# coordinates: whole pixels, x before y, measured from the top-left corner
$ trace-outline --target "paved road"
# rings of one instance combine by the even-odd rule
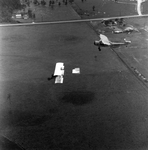
[[[0,27],[11,27],[15,26],[13,27],[18,26],[28,26],[43,25],[58,24],[63,24],[72,23],[87,22],[96,21],[100,21],[104,19],[111,19],[122,18],[120,17],[104,17],[106,18],[102,18],[88,19],[79,19],[73,20],[75,19],[71,20],[73,19],[68,20],[56,21],[39,22],[24,23],[12,24],[0,24]],[[147,17],[148,15],[148,14],[145,15],[140,16],[138,15],[123,16],[121,17],[123,18],[140,18]]]

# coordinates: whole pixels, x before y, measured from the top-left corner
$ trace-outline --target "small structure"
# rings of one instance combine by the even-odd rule
[[[15,14],[15,18],[20,19],[22,18],[22,14],[18,13],[19,14]]]

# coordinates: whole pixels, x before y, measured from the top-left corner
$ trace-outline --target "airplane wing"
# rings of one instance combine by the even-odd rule
[[[122,45],[126,43],[123,43],[111,42],[113,45]]]
[[[55,83],[63,83],[63,81],[64,77],[63,79],[64,73],[64,63],[59,62],[57,63],[56,64],[54,74],[54,76],[58,76],[55,78]]]
[[[125,31],[134,30],[134,28],[132,27],[127,27],[123,30]]]
[[[103,43],[103,44],[110,45],[111,45],[110,41],[109,40],[105,35],[101,34],[100,33],[100,38]]]
[[[62,77],[64,76],[57,76],[55,79],[55,83],[63,83],[64,78]]]

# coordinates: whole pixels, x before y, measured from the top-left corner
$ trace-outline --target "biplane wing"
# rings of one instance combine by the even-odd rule
[[[63,79],[64,73],[64,63],[60,62],[59,62],[57,63],[56,64],[54,74],[55,77],[56,75],[55,82],[56,83],[63,83],[64,77]]]

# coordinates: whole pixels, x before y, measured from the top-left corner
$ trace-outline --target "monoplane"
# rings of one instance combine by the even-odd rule
[[[119,34],[120,33],[124,33],[131,34],[133,32],[138,32],[140,31],[136,28],[132,26],[126,27],[123,29],[120,28],[115,26],[116,27],[112,27],[113,30],[112,33]]]
[[[108,38],[108,37],[102,34],[100,34],[100,40],[99,41],[95,40],[94,43],[95,46],[98,46],[99,51],[101,51],[101,47],[105,47],[116,48],[121,46],[124,45],[126,46],[132,42],[125,39],[124,38],[124,42],[111,42]]]

